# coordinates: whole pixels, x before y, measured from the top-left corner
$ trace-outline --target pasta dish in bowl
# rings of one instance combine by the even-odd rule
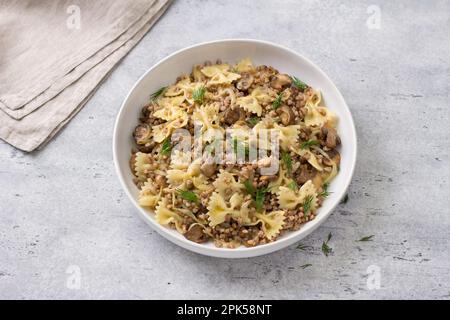
[[[345,190],[336,190],[334,180],[342,180],[341,175],[346,175],[347,185],[352,174],[356,152],[356,141],[351,147],[354,122],[350,121],[350,138],[342,135],[341,110],[329,108],[322,97],[321,88],[314,86],[315,79],[308,70],[304,76],[301,68],[283,68],[267,63],[258,55],[245,58],[237,56],[239,51],[231,57],[223,56],[218,60],[195,61],[190,66],[184,65],[181,71],[166,76],[166,80],[147,93],[147,101],[141,96],[139,106],[134,105],[134,116],[128,111],[128,133],[120,129],[121,134],[132,138],[127,140],[129,165],[127,169],[120,165],[119,176],[127,176],[127,187],[134,191],[128,193],[152,224],[176,238],[176,243],[198,252],[223,257],[239,257],[263,254],[277,249],[276,243],[289,244],[301,234],[306,235],[331,211],[329,202],[336,192],[342,195]],[[116,122],[115,141],[118,136],[118,128],[126,101]],[[117,140],[114,144],[115,159],[117,164]],[[342,165],[352,170],[343,174]],[[321,214],[328,203],[327,213]]]

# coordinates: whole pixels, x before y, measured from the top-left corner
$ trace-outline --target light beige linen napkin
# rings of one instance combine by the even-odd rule
[[[62,1],[0,0],[0,137],[14,146],[25,151],[32,151],[47,141],[76,114],[87,101],[99,84],[111,70],[147,32],[170,4],[171,0],[96,0]]]

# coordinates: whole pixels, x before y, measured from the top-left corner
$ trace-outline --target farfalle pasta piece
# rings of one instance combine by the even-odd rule
[[[166,198],[163,198],[158,204],[156,208],[155,215],[155,217],[156,221],[162,225],[170,225],[172,222],[176,227],[177,231],[181,233],[185,233],[182,227],[183,217],[178,213],[174,211],[167,208],[167,202]]]
[[[313,90],[312,93],[308,99],[307,98],[306,104],[307,106],[311,106],[315,107],[319,106],[322,101],[322,96],[320,91],[318,90]]]
[[[246,96],[245,96],[237,98],[236,103],[239,106],[245,110],[256,115],[261,116],[262,112],[262,108],[258,101],[254,96],[250,95]]]
[[[147,180],[146,173],[148,169],[149,171],[150,165],[150,159],[148,154],[140,152],[135,153],[135,163],[134,167],[135,171],[135,174],[139,181],[145,181]]]
[[[281,148],[285,150],[289,150],[290,146],[297,144],[300,127],[299,125],[281,126],[275,123],[274,125],[274,129],[278,131],[280,144]]]
[[[169,122],[164,123],[159,125],[153,126],[152,129],[153,140],[156,142],[160,143],[162,142],[172,134],[174,130],[181,128],[187,125],[188,121],[188,117],[187,113],[182,113],[180,117]]]
[[[260,213],[256,212],[255,215],[259,220],[262,224],[262,229],[266,238],[270,240],[278,236],[282,229],[284,224],[285,214],[283,210],[279,210],[266,213]]]
[[[236,71],[241,73],[246,72],[250,72],[255,70],[255,69],[250,58],[245,58],[238,62],[234,68]]]
[[[206,77],[210,78],[207,83],[207,86],[224,85],[222,84],[228,85],[241,77],[239,74],[228,71],[230,66],[226,64],[222,64],[218,65],[208,66],[201,69],[201,71]]]
[[[207,66],[202,68],[201,71],[206,77],[211,78],[220,73],[223,73],[229,71],[230,67],[228,64],[215,64],[217,65]]]
[[[331,126],[335,127],[337,122],[337,118],[335,114],[330,110],[328,108],[322,107],[307,106],[307,113],[304,119],[305,123],[305,125],[310,126],[314,126],[321,127],[326,124],[331,125]]]
[[[196,108],[193,113],[192,118],[195,123],[201,125],[201,131],[204,135],[202,137],[204,141],[209,142],[213,141],[217,136],[222,137],[224,130],[219,124],[219,109],[220,107],[218,103],[213,103],[202,106]]]
[[[212,186],[208,184],[207,178],[202,174],[200,170],[201,162],[201,158],[199,158],[190,163],[189,166],[184,169],[171,169],[167,170],[167,178],[169,185],[173,188],[178,188],[185,189],[187,180],[190,180],[195,188],[201,191],[206,191],[211,190]]]
[[[155,111],[153,114],[154,117],[168,121],[171,121],[179,118],[183,118],[187,117],[187,115],[186,111],[181,108],[181,107],[173,105],[174,106],[165,106]]]
[[[286,186],[290,184],[293,181],[292,178],[288,177],[287,172],[287,170],[281,166],[280,165],[277,179],[269,183],[269,191],[273,194],[278,193],[281,186]]]
[[[278,190],[278,200],[279,206],[283,209],[289,209],[289,210],[293,209],[302,202],[301,201],[295,191],[289,188],[284,186],[280,186]]]
[[[152,208],[153,210],[157,204],[161,197],[162,192],[162,188],[158,189],[153,182],[149,179],[144,184],[139,193],[138,200],[139,205]]]
[[[301,188],[295,191],[289,188],[283,186],[279,188],[278,197],[278,201],[280,208],[285,209],[291,210],[304,203],[307,197],[311,197],[310,211],[314,211],[317,206],[317,190],[311,180],[309,180],[304,184],[303,184]]]
[[[258,102],[264,104],[268,104],[274,101],[277,95],[275,91],[272,89],[268,87],[257,87],[251,92],[251,96],[252,96],[257,99]]]
[[[164,93],[165,96],[169,97],[173,97],[183,95],[184,97],[186,86],[189,86],[191,82],[189,77],[185,77],[174,85],[169,86]]]
[[[240,192],[245,188],[243,184],[238,182],[233,174],[225,170],[220,170],[220,171],[216,179],[213,183],[213,185],[219,194],[226,198],[229,198],[233,193]]]
[[[229,215],[234,218],[240,220],[244,222],[249,222],[249,213],[250,209],[247,203],[243,203],[244,199],[243,196],[238,193],[232,195],[229,201],[228,200],[229,206],[223,197],[218,192],[214,192],[211,197],[208,206],[209,225],[213,227],[222,223],[226,221],[226,216]]]

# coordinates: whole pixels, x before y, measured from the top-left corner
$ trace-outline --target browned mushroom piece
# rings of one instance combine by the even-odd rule
[[[295,115],[293,111],[289,106],[285,105],[282,105],[277,111],[277,112],[279,115],[279,117],[283,125],[287,126],[295,123]]]
[[[183,235],[189,240],[198,243],[202,243],[208,240],[206,236],[203,232],[203,228],[200,225],[196,224],[189,228],[189,230]]]
[[[151,129],[149,125],[147,124],[141,124],[137,126],[134,131],[133,136],[135,140],[138,145],[144,145],[148,142],[149,142],[151,135]]]
[[[332,166],[333,162],[338,166],[340,165],[341,158],[340,153],[335,149],[333,149],[327,152],[327,153],[331,160],[331,161],[328,159],[324,157],[322,161],[326,166]]]
[[[254,81],[254,76],[249,73],[243,73],[242,72],[241,77],[237,83],[236,84],[236,88],[242,91],[246,91],[250,88]]]
[[[206,161],[201,165],[200,170],[203,175],[209,178],[215,174],[217,165],[211,161]]]
[[[223,120],[226,124],[231,125],[232,125],[238,121],[243,119],[245,117],[245,113],[243,109],[239,107],[233,107],[235,108],[228,107],[225,111],[223,115]]]
[[[309,180],[314,180],[314,179],[317,174],[317,170],[315,170],[312,166],[308,164],[303,164],[305,165],[301,165],[297,171],[298,173],[296,176],[296,180],[299,185],[301,185],[305,183]]]
[[[325,145],[329,148],[334,149],[338,145],[341,143],[340,137],[338,135],[336,129],[327,125],[326,125],[321,128],[321,131]]]
[[[292,81],[291,77],[289,75],[285,74],[278,74],[274,76],[273,76],[271,80],[270,85],[271,87],[277,90],[279,90],[283,89],[283,88],[291,85]]]
[[[149,142],[144,145],[138,145],[137,148],[140,152],[147,153],[151,153],[156,144],[154,143],[156,142],[152,141],[150,142]]]

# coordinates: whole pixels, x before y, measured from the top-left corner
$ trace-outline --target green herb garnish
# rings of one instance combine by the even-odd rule
[[[206,90],[204,86],[202,86],[194,90],[192,95],[194,102],[199,103],[197,104],[202,104],[204,100],[204,95],[205,97]]]
[[[268,191],[270,189],[266,188],[261,188],[263,189],[258,189],[256,190],[255,199],[255,206],[258,212],[260,212],[263,208],[264,203],[265,199],[265,195]]]
[[[367,236],[360,238],[362,239],[356,240],[359,242],[365,242],[372,241],[372,237],[373,239],[374,235],[369,235],[371,236]]]
[[[248,119],[247,121],[253,128],[260,120],[260,118],[256,117],[252,117]]]
[[[303,91],[308,87],[307,84],[300,80],[294,76],[291,77],[294,85],[299,89]]]
[[[269,188],[267,187],[256,189],[249,179],[248,181],[247,179],[244,183],[245,188],[248,194],[250,194],[253,198],[257,211],[260,212],[263,208],[264,203],[265,199],[265,195],[269,190]]]
[[[287,186],[289,186],[287,187],[294,191],[298,189],[298,186],[296,182],[295,181],[291,181]]]
[[[151,100],[152,101],[156,100],[158,98],[166,91],[167,87],[167,86],[163,87],[162,87],[156,91],[150,96]]]
[[[310,210],[311,210],[312,202],[314,198],[312,195],[310,195],[306,197],[303,203],[303,211],[305,215],[309,214]]]
[[[256,189],[251,182],[252,181],[247,180],[245,182],[244,180],[244,185],[246,189],[247,193],[253,196],[256,192]]]
[[[325,198],[329,196],[331,192],[328,191],[329,184],[327,183],[325,183],[322,187],[322,189],[324,190],[317,195]]]
[[[292,159],[289,153],[284,151],[282,151],[281,156],[281,158],[284,164],[285,165],[288,172],[290,175],[292,172]]]
[[[166,138],[163,142],[161,148],[161,154],[164,155],[169,155],[171,151],[171,143],[170,138]]]
[[[177,193],[184,199],[188,201],[197,203],[199,201],[198,197],[194,192],[186,190],[178,189],[177,188]]]
[[[326,241],[323,242],[322,247],[322,251],[327,258],[332,251],[332,249],[328,244],[332,237],[332,235],[330,232],[329,234]]]
[[[310,246],[305,245],[301,243],[295,248],[303,251],[304,251],[308,249],[312,249],[312,247]]]
[[[318,145],[321,143],[317,140],[310,140],[303,142],[300,146],[301,149],[305,149],[310,147],[314,145]]]
[[[282,94],[281,92],[273,102],[272,105],[273,109],[276,109],[280,107],[282,103]]]

